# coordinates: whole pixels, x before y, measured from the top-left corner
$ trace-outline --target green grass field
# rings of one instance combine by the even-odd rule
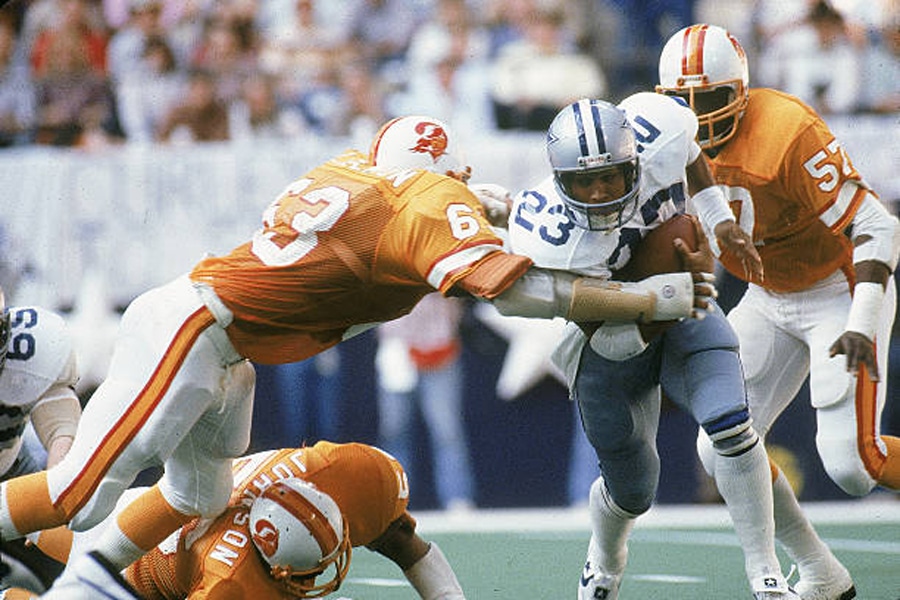
[[[438,543],[452,563],[470,600],[573,600],[589,537],[586,510],[564,510],[554,511],[480,511],[467,516],[430,513],[418,515],[421,535]],[[619,600],[751,599],[743,571],[743,557],[722,506],[699,506],[695,507],[656,507],[639,521],[631,539],[629,564]],[[881,498],[845,503],[824,503],[806,507],[819,532],[854,575],[859,600],[900,600],[900,498],[885,495]],[[356,600],[379,599],[408,599],[416,596],[393,564],[366,550],[355,551],[348,579],[336,595]],[[785,573],[791,568],[788,558],[781,554]]]

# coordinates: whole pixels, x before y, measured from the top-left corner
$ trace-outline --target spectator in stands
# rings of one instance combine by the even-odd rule
[[[126,139],[130,142],[149,142],[153,140],[165,116],[178,100],[186,84],[185,72],[178,68],[173,50],[165,37],[159,36],[150,36],[145,40],[140,61],[133,71],[127,74],[115,88],[119,116]]]
[[[147,40],[152,37],[165,37],[165,32],[162,26],[161,16],[163,7],[163,0],[128,0],[129,10],[129,19],[123,26],[115,31],[110,38],[107,54],[109,74],[114,86],[120,85],[125,78],[139,71],[143,66],[143,58]]]
[[[489,57],[493,59],[498,56],[502,48],[511,43],[522,41],[526,36],[526,30],[536,11],[536,0],[490,0],[487,9],[486,25],[489,35]]]
[[[0,11],[0,147],[23,144],[31,141],[32,130],[35,117],[35,94],[28,65],[17,36],[16,25],[11,14]]]
[[[606,92],[606,78],[598,64],[589,56],[566,44],[565,15],[561,8],[540,7],[527,27],[525,39],[508,45],[501,51],[494,64],[492,97],[499,129],[517,129],[544,131],[560,109],[578,98],[604,96]]]
[[[293,139],[305,130],[305,124],[299,112],[282,106],[278,97],[275,78],[262,72],[256,72],[243,81],[240,97],[231,103],[229,113],[231,138],[237,140]]]
[[[35,55],[39,57],[35,81],[37,111],[35,141],[40,144],[63,146],[93,146],[110,141],[112,132],[117,129],[113,94],[107,78],[98,65],[97,48],[81,30],[76,28],[55,29],[52,35],[40,38],[40,50]],[[67,4],[79,4],[84,0],[63,0]]]
[[[108,40],[104,32],[98,29],[91,16],[91,7],[87,0],[57,0],[58,12],[53,20],[36,35],[31,50],[32,67],[37,78],[44,76],[50,67],[51,57],[59,43],[69,46],[71,52],[77,53],[79,62],[83,62],[87,68],[98,74],[105,75],[107,67],[106,56]]]
[[[900,9],[889,17],[879,28],[871,31],[871,40],[866,51],[861,90],[861,109],[877,113],[891,113],[900,112]]]
[[[212,74],[203,70],[197,69],[190,72],[187,83],[184,100],[174,105],[165,116],[157,133],[157,139],[162,142],[176,142],[181,143],[223,141],[230,139],[228,108],[217,96],[215,79]]]
[[[402,82],[407,50],[414,31],[428,16],[421,3],[415,3],[408,0],[362,0],[354,15],[350,28],[350,38],[356,45],[355,54],[362,57],[373,65],[379,76],[386,78],[392,85]]]
[[[693,11],[695,0],[609,0],[608,4],[622,17],[622,30],[617,33],[615,47],[606,49],[606,52],[613,54],[617,59],[611,63],[613,70],[608,73],[611,85],[620,97],[651,88],[656,83],[658,58],[669,33],[695,22]],[[734,0],[727,2],[717,2],[718,6],[734,4]],[[777,0],[784,3],[791,0]]]
[[[334,106],[340,94],[337,88],[338,65],[349,62],[350,56],[346,29],[327,14],[323,2],[311,0],[293,0],[291,18],[279,21],[270,16],[271,23],[264,25],[258,64],[263,71],[276,77],[278,94],[284,104],[292,107],[300,112],[311,129],[324,134],[332,125],[335,113]],[[266,3],[270,11],[276,11],[271,0]],[[282,8],[274,14],[286,13],[287,8]]]
[[[487,58],[488,42],[485,30],[477,27],[467,11],[465,0],[443,0],[439,5],[439,14],[443,12],[443,19],[422,28],[411,43],[409,57],[409,82],[404,90],[393,95],[390,109],[397,114],[420,113],[434,115],[452,124],[459,135],[465,138],[477,137],[497,129],[490,94],[490,64]]]
[[[215,79],[217,97],[227,104],[240,97],[243,81],[258,69],[256,42],[252,33],[246,30],[251,27],[244,19],[238,20],[233,18],[224,10],[210,15],[205,25],[202,38],[199,45],[195,50],[190,64],[191,68],[204,70]]]
[[[128,26],[129,21],[132,20],[134,7],[151,2],[160,6],[160,22],[167,30],[176,25],[186,12],[196,10],[199,4],[207,3],[211,0],[100,0],[103,18],[108,28],[114,32]]]
[[[357,59],[340,66],[337,76],[340,93],[338,101],[338,109],[339,119],[329,131],[330,135],[348,136],[358,143],[363,144],[374,136],[381,124],[387,120],[388,114],[385,83],[363,59]]]
[[[861,68],[860,51],[851,38],[846,18],[827,0],[816,0],[810,4],[802,22],[786,25],[775,31],[771,37],[763,38],[764,62],[766,68],[760,71],[760,77],[765,85],[779,89],[798,97],[822,114],[851,112],[857,109],[860,100],[859,93]]]
[[[411,313],[399,319],[380,325],[378,329],[378,350],[376,356],[379,420],[379,445],[405,464],[415,479],[417,471],[414,428],[416,412],[420,412],[427,427],[430,441],[435,487],[441,508],[455,510],[472,508],[474,501],[474,482],[464,421],[463,394],[464,375],[460,358],[461,346],[459,327],[463,307],[460,300],[433,293],[423,298]]]

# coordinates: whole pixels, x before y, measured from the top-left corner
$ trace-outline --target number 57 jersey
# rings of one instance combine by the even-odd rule
[[[793,97],[771,89],[759,88],[750,90],[750,99],[737,133],[711,160],[716,180],[722,187],[740,226],[751,235],[763,261],[765,282],[756,282],[775,292],[793,292],[805,289],[839,269],[852,270],[852,245],[844,233],[869,189],[828,127],[814,111]],[[725,251],[721,257],[722,264],[735,276],[745,279],[742,265]]]
[[[528,269],[532,261],[503,252],[503,242],[492,230],[476,197],[461,183],[449,177],[419,170],[385,171],[372,166],[361,153],[351,151],[316,168],[289,185],[263,215],[263,226],[250,241],[225,256],[205,259],[192,271],[191,280],[212,290],[233,318],[226,331],[240,355],[263,364],[300,361],[376,324],[404,315],[425,295],[437,289],[446,294],[455,285],[477,297],[491,299],[501,293]]]

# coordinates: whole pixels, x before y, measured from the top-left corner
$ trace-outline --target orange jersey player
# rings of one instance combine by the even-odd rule
[[[893,275],[900,246],[900,224],[862,179],[842,147],[820,116],[798,99],[772,89],[750,89],[746,56],[737,40],[720,27],[698,23],[677,32],[667,41],[660,59],[658,92],[683,98],[698,114],[700,144],[710,157],[716,180],[727,196],[740,226],[752,236],[764,264],[765,279],[748,277],[741,264],[724,251],[720,259],[730,273],[749,282],[746,293],[728,316],[738,335],[754,426],[764,437],[809,376],[817,423],[816,446],[828,475],[846,493],[861,497],[878,485],[900,491],[900,438],[879,435],[880,414],[885,402],[888,344],[896,307]],[[804,517],[786,479],[773,464],[777,535],[797,564],[800,576],[796,589],[804,600],[848,600],[856,595],[850,575],[817,536]],[[699,440],[702,455],[708,455],[708,440]]]
[[[248,242],[225,256],[203,260],[190,273],[137,297],[124,313],[107,378],[91,397],[69,454],[52,469],[3,482],[0,492],[0,538],[9,539],[65,524],[80,532],[101,522],[139,472],[151,465],[164,466],[160,484],[132,502],[107,529],[94,548],[121,570],[195,516],[214,517],[226,508],[232,487],[231,461],[248,447],[255,375],[251,362],[286,363],[305,359],[378,323],[404,315],[427,293],[464,294],[495,303],[502,312],[530,317],[565,317],[587,322],[613,317],[651,321],[685,317],[706,306],[710,290],[700,272],[651,277],[635,284],[615,285],[559,271],[533,268],[529,259],[507,253],[486,219],[482,204],[464,183],[469,173],[455,157],[455,142],[446,125],[432,118],[413,116],[391,120],[378,132],[368,156],[352,151],[316,168],[289,185],[263,213],[263,225]],[[73,587],[65,582],[69,599],[76,597]]]
[[[322,441],[310,447],[257,453],[234,461],[235,486],[228,509],[215,519],[192,521],[126,569],[124,578],[142,598],[165,600],[236,600],[256,598],[288,599],[317,597],[337,591],[350,566],[351,548],[365,546],[396,562],[422,598],[464,598],[463,593],[450,565],[436,544],[426,542],[415,532],[416,520],[408,513],[409,488],[404,470],[394,458],[375,447],[359,443],[337,444]],[[40,549],[63,562],[73,559],[82,553],[97,530],[72,535],[72,531],[62,528],[35,537]],[[304,515],[325,515],[327,524],[320,532],[307,525],[297,525],[297,516],[281,510],[290,503],[280,499],[283,491],[289,499],[292,479],[298,479],[312,487],[298,486],[303,496],[299,521],[303,523]],[[271,554],[281,553],[292,558],[290,573],[286,573],[266,555],[274,538],[282,545]],[[6,600],[16,600],[36,597],[22,589],[0,596]],[[325,552],[307,543],[319,536],[327,546]],[[279,535],[269,535],[268,523]],[[302,535],[292,534],[295,527]]]

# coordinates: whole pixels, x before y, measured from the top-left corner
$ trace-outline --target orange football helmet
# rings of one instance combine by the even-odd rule
[[[677,31],[664,45],[659,62],[659,83],[656,87],[656,92],[682,97],[697,114],[699,124],[698,139],[701,148],[708,149],[722,145],[733,137],[749,100],[749,73],[746,54],[739,42],[726,30],[715,25],[695,24]]]

